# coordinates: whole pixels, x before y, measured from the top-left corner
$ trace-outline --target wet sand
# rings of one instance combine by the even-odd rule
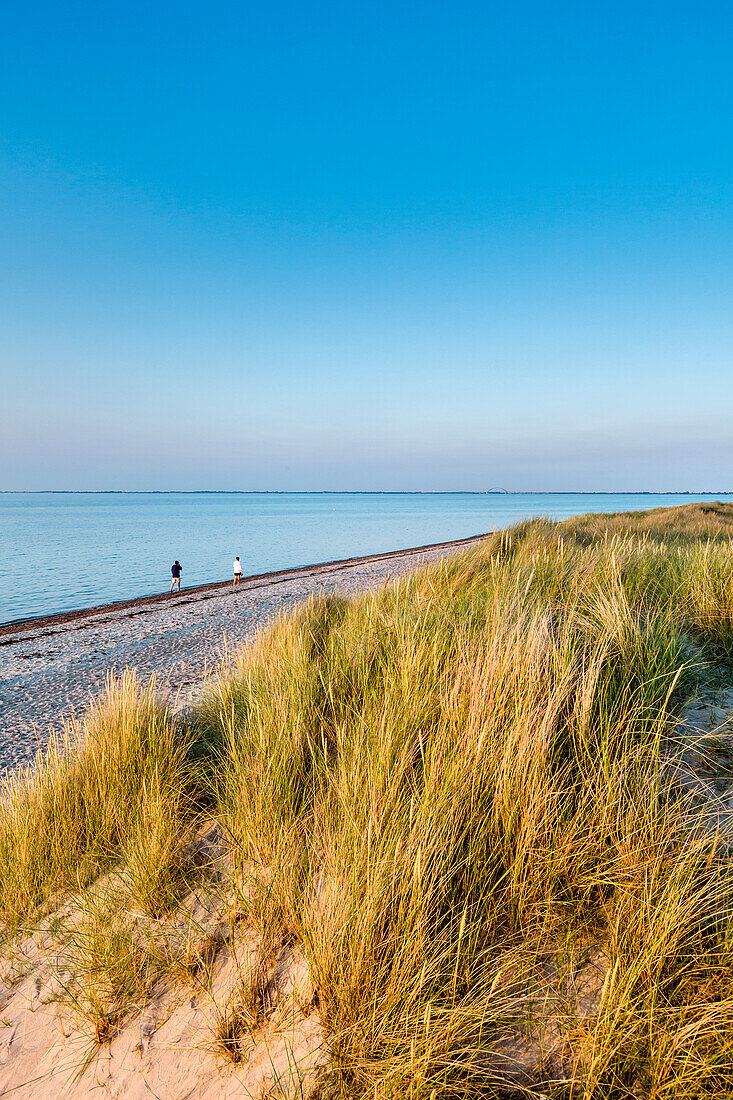
[[[250,641],[260,629],[280,613],[292,609],[316,592],[354,595],[373,589],[426,563],[460,552],[486,536],[480,535],[470,539],[248,577],[235,590],[230,580],[201,586],[170,595],[166,593],[0,627],[0,771],[7,771],[31,760],[38,748],[46,744],[51,730],[60,728],[65,720],[79,715],[103,686],[108,675],[134,666],[145,679],[155,673],[162,692],[179,706],[195,698],[204,679],[222,662],[227,650]]]

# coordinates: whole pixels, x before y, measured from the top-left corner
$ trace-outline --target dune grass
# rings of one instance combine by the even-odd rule
[[[192,735],[174,725],[156,697],[154,681],[142,686],[133,672],[125,672],[119,680],[109,680],[105,694],[94,704],[81,725],[73,723],[60,735],[55,736],[36,764],[4,782],[0,815],[0,917],[11,929],[34,918],[43,907],[82,887],[124,858],[125,871],[143,907],[156,909],[171,889],[171,856],[180,849],[180,838],[193,806],[198,782],[189,761]]]
[[[678,714],[707,660],[723,666],[733,657],[733,508],[689,506],[646,513],[519,525],[472,550],[356,601],[316,600],[275,626],[227,669],[186,728],[173,724],[147,688],[127,676],[88,717],[77,751],[57,741],[37,769],[8,783],[0,823],[0,911],[11,929],[111,868],[153,921],[175,906],[186,839],[204,788],[225,833],[231,857],[228,886],[265,943],[298,943],[307,957],[328,1042],[329,1065],[321,1084],[323,1096],[357,1098],[525,1095],[679,1098],[733,1095],[733,938],[729,929],[733,884],[726,838],[697,825],[692,806],[670,789],[664,760],[674,751]],[[221,1041],[238,1051],[237,1028],[261,1026],[264,1000],[253,995],[223,1014]],[[123,966],[120,987],[133,995],[134,980]]]

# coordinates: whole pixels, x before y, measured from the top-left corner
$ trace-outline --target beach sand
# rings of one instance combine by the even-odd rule
[[[231,584],[202,586],[169,596],[147,598],[90,610],[79,615],[62,615],[0,627],[0,772],[11,770],[31,760],[38,749],[46,746],[51,730],[62,728],[64,721],[79,716],[105,684],[107,676],[135,667],[143,679],[155,674],[161,693],[176,710],[190,704],[200,695],[204,680],[224,661],[227,651],[245,644],[280,613],[291,610],[313,594],[355,595],[378,587],[427,563],[463,550],[485,536],[476,538],[246,578],[236,590]]]

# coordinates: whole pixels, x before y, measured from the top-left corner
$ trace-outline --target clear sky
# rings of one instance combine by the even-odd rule
[[[443,2],[141,2],[5,0],[0,18],[0,488],[245,489],[732,489],[733,481],[733,12],[728,2]]]

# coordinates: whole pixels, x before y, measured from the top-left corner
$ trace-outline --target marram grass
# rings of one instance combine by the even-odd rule
[[[0,908],[9,927],[25,924],[104,872],[112,873],[153,923],[176,906],[176,882],[204,783],[230,847],[229,882],[264,942],[298,942],[308,961],[328,1042],[329,1062],[319,1087],[324,1097],[364,1098],[529,1095],[662,1098],[733,1097],[733,881],[725,838],[697,826],[692,805],[671,790],[662,758],[673,750],[679,711],[707,660],[722,668],[733,653],[733,566],[731,509],[689,506],[652,513],[521,525],[464,554],[359,600],[316,600],[276,625],[227,669],[186,728],[173,724],[149,688],[126,676],[67,741],[56,742],[34,769],[7,783],[0,825]],[[116,925],[98,965],[134,1003],[149,982],[150,955],[141,956],[139,982],[109,954],[126,936]]]
[[[47,750],[30,766],[4,782],[0,815],[0,916],[11,928],[36,916],[40,908],[85,885],[126,856],[126,871],[145,889],[144,863],[155,850],[167,865],[189,809],[195,780],[188,759],[190,736],[172,724],[164,707],[156,699],[154,680],[142,686],[133,672],[126,672],[117,680],[110,679],[102,697],[91,707],[83,722],[70,724],[62,734],[53,736]]]

